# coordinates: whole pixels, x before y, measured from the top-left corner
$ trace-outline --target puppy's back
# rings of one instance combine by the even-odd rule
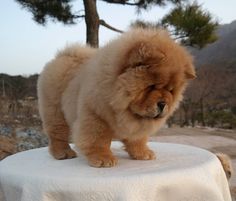
[[[78,45],[74,45],[65,48],[64,50],[58,52],[55,58],[51,61],[47,63],[40,76],[38,82],[38,90],[39,110],[43,123],[47,122],[54,117],[54,111],[61,111],[61,98],[62,94],[68,85],[68,84],[78,72],[82,64],[86,62],[95,52],[95,49],[88,47]]]

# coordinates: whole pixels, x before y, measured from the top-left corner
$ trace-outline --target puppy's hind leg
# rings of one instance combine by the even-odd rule
[[[69,141],[69,137],[70,131],[69,127],[64,118],[64,116],[62,112],[57,107],[53,106],[51,107],[47,107],[47,111],[44,111],[43,118],[43,125],[44,129],[48,135],[49,139],[49,149],[50,153],[54,156],[54,158],[61,160],[62,159],[68,159],[76,157],[76,153],[70,148]]]

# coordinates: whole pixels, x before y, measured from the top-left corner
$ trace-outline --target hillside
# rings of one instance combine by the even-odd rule
[[[232,23],[219,26],[218,31],[217,29],[218,40],[214,43],[209,45],[201,50],[192,50],[192,54],[194,55],[197,68],[198,66],[209,65],[215,67],[226,68],[232,70],[236,73],[236,20],[232,22]]]
[[[26,98],[27,97],[32,97],[36,98],[37,97],[37,93],[36,88],[38,76],[37,74],[27,77],[19,75],[17,76],[13,76],[5,74],[1,74],[0,72],[0,79],[1,85],[0,90],[0,95],[3,95],[5,90],[5,95],[11,99],[17,100]]]

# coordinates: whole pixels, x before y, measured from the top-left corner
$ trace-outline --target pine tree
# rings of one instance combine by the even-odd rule
[[[104,26],[114,31],[121,32],[122,34],[122,31],[113,27],[113,26],[107,24],[105,20],[100,18],[97,9],[97,0],[83,0],[84,7],[84,11],[82,14],[78,14],[72,11],[72,7],[71,2],[74,0],[49,0],[51,1],[45,0],[16,0],[21,6],[29,11],[33,14],[33,18],[36,22],[40,24],[45,25],[49,19],[56,22],[57,21],[61,22],[65,24],[76,24],[77,18],[84,18],[86,25],[86,37],[87,43],[94,47],[98,47],[99,43],[99,27]],[[169,3],[171,3],[177,6],[177,8],[181,8],[182,3],[187,2],[187,0],[100,0],[108,3],[113,4],[117,4],[136,7],[140,11],[143,9],[147,9],[153,6],[164,6]]]
[[[203,10],[199,4],[195,3],[183,6],[179,5],[175,8],[168,14],[162,19],[161,24],[169,30],[174,37],[179,40],[185,45],[193,46],[195,47],[202,48],[209,43],[214,43],[217,39],[217,35],[216,37],[215,31],[218,26],[217,22],[212,20],[211,14],[208,12]]]

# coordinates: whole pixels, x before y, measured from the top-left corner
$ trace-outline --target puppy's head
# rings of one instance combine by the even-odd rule
[[[135,118],[150,119],[155,120],[169,116],[175,109],[182,98],[182,94],[189,79],[195,78],[195,71],[192,64],[192,59],[185,49],[172,40],[164,30],[134,30],[127,34],[131,41],[126,40],[126,46],[127,48],[120,64],[116,86],[116,94],[113,98],[113,105],[116,104],[123,109],[128,110]]]

